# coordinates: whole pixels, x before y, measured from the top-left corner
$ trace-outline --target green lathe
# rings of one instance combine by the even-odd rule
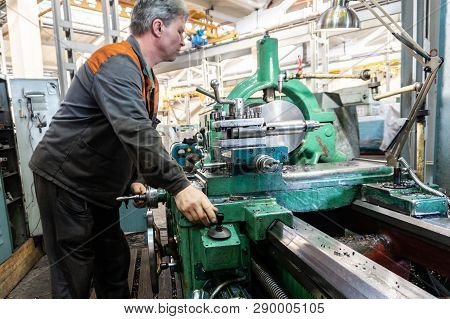
[[[219,97],[218,81],[211,81],[212,93],[199,87],[198,91],[212,98],[217,102],[212,110],[204,115],[203,127],[195,137],[197,152],[202,154],[196,163],[188,162],[192,184],[205,192],[219,211],[218,224],[207,227],[192,224],[177,210],[174,198],[160,191],[149,190],[144,197],[149,205],[147,233],[151,263],[152,291],[158,292],[158,274],[165,269],[180,273],[184,298],[400,298],[430,298],[438,294],[410,281],[413,264],[434,272],[439,281],[449,275],[448,261],[440,263],[402,248],[399,253],[398,243],[413,242],[416,248],[437,251],[442,258],[449,260],[450,223],[448,217],[448,199],[435,188],[424,189],[408,177],[411,173],[406,166],[394,180],[394,168],[382,162],[356,159],[338,149],[336,112],[322,108],[316,98],[300,80],[281,71],[278,58],[278,40],[267,35],[257,42],[258,66],[256,73],[236,86],[227,98]],[[154,226],[151,207],[157,207],[158,202],[166,202],[168,245],[162,246]],[[406,262],[410,265],[400,269],[396,266]],[[165,255],[170,262],[160,262]]]

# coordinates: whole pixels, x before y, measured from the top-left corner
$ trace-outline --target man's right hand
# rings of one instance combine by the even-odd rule
[[[190,222],[197,223],[202,223],[206,226],[216,221],[216,217],[215,213],[219,210],[215,207],[214,207],[205,194],[196,188],[190,185],[175,195],[175,201],[178,208],[186,217]]]
[[[145,186],[141,183],[137,182],[135,182],[131,184],[130,188],[133,195],[141,194],[145,194],[146,190],[147,190]],[[144,201],[134,201],[134,206],[137,208],[142,208],[146,206],[146,202]]]

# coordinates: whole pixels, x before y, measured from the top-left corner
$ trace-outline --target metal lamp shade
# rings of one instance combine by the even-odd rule
[[[332,0],[332,7],[325,11],[320,17],[317,23],[317,31],[335,31],[340,29],[351,30],[355,30],[360,29],[360,21],[354,9],[348,7],[349,0]]]

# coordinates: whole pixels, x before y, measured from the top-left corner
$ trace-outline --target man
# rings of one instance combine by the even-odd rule
[[[136,171],[151,186],[164,188],[174,196],[178,207],[191,222],[201,222],[205,225],[215,221],[215,209],[206,196],[190,184],[182,171],[163,148],[160,137],[155,128],[157,124],[158,83],[151,68],[162,61],[173,61],[183,44],[183,35],[187,12],[182,0],[137,0],[133,10],[130,27],[132,35],[126,41],[102,47],[92,55],[77,73],[65,97],[46,134],[32,156],[30,166],[34,173],[36,193],[41,214],[45,245],[51,266],[52,294],[54,298],[88,298],[92,279],[98,298],[128,298],[130,294],[127,282],[129,262],[129,247],[120,226],[118,204],[114,198],[127,192],[127,187]],[[141,193],[146,189],[142,183],[132,183],[132,192]]]

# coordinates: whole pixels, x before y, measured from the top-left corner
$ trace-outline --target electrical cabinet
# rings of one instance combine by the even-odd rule
[[[42,235],[42,224],[40,218],[39,208],[36,198],[34,186],[33,174],[28,165],[33,152],[38,144],[44,136],[54,115],[60,106],[60,101],[59,84],[58,79],[53,78],[29,79],[15,78],[9,80],[11,99],[11,103],[16,130],[17,144],[17,149],[20,161],[19,164],[23,187],[23,193],[25,205],[25,211],[28,222],[30,236]]]
[[[14,122],[11,110],[7,79],[2,75],[0,78],[0,176],[0,263],[8,258],[14,249],[18,247],[29,238],[29,233],[25,211],[22,184],[19,165],[19,157],[17,151],[17,146]]]

